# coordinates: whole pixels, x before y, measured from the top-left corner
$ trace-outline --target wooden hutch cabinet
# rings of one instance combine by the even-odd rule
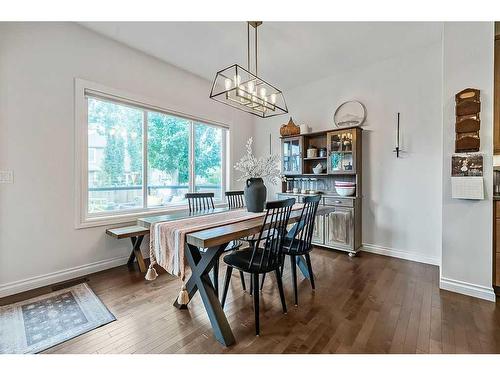
[[[362,129],[358,127],[302,134],[298,136],[281,137],[282,173],[288,180],[282,183],[281,192],[277,194],[278,198],[295,197],[299,203],[308,195],[320,193],[323,197],[320,204],[329,208],[325,213],[316,216],[313,237],[313,243],[319,246],[348,252],[350,256],[354,256],[360,249],[362,244],[361,227],[362,160],[361,156],[362,144]],[[336,193],[335,184],[337,180],[357,183],[354,196],[341,196]],[[315,149],[319,151],[308,156],[307,149]],[[316,167],[321,164],[321,171]]]

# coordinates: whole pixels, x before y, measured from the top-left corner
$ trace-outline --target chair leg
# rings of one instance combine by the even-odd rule
[[[264,284],[266,274],[264,274],[266,273],[262,274],[261,284],[260,287],[260,291],[262,291]]]
[[[239,271],[240,275],[240,278],[242,286],[243,291],[246,291],[246,288],[244,275],[243,271]]]
[[[308,252],[305,256],[307,266],[310,278],[310,281],[312,289],[315,290],[315,286],[314,277],[312,269],[311,261],[309,253]]]
[[[250,283],[249,294],[252,295],[253,295],[253,283],[254,277],[253,279],[253,275],[252,273],[250,279]]]
[[[259,297],[260,299],[259,292],[259,273],[254,273],[256,274],[252,274],[253,282],[253,292],[254,302],[255,324],[255,328],[256,336],[259,336],[260,332],[259,317]]]
[[[218,297],[219,295],[218,281],[219,271],[219,260],[218,258],[215,262],[213,270],[213,282],[216,296]]]
[[[286,302],[285,300],[284,291],[283,287],[282,278],[279,270],[277,268],[275,271],[277,282],[278,288],[282,306],[283,312],[285,315],[287,312]]]
[[[225,303],[229,286],[230,281],[233,268],[234,267],[227,266],[225,278],[224,285],[223,293],[221,303],[222,307],[224,308]]]
[[[296,256],[292,255],[290,257],[292,280],[294,292],[294,298],[295,306],[298,306],[298,300],[297,283],[297,279],[296,260]]]

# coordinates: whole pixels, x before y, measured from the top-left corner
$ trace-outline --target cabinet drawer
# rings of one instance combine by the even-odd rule
[[[495,201],[495,215],[497,219],[500,219],[500,201]]]
[[[354,199],[335,197],[324,197],[324,205],[332,206],[336,206],[353,207],[354,205]]]

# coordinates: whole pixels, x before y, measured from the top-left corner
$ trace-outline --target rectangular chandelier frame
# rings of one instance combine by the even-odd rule
[[[283,114],[288,113],[287,106],[282,91],[246,69],[237,64],[234,64],[217,72],[211,89],[210,98],[243,111],[250,113],[263,118],[267,118]]]

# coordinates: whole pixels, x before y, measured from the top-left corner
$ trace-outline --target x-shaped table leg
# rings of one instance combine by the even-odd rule
[[[145,236],[142,235],[138,236],[130,237],[132,244],[132,250],[128,260],[127,265],[132,266],[134,262],[134,259],[136,259],[140,272],[145,273],[147,270],[141,251],[140,247],[144,237]]]
[[[199,292],[206,310],[216,339],[222,344],[226,346],[232,345],[235,341],[234,337],[213,285],[208,274],[228,244],[227,243],[216,247],[207,248],[203,253],[195,246],[187,244],[186,255],[188,263],[191,269],[191,276],[185,285],[191,301],[195,293]],[[178,304],[176,300],[174,306],[180,309],[187,308],[187,306]]]

